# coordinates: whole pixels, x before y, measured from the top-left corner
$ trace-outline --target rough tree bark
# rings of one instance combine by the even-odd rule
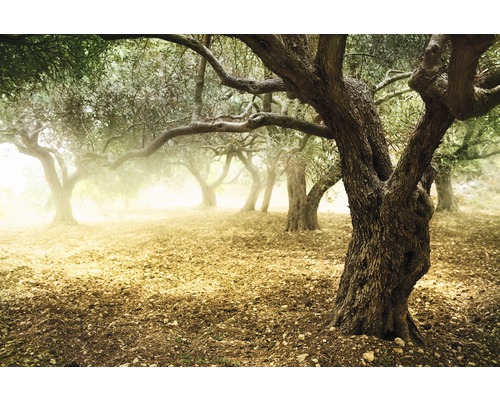
[[[340,154],[344,184],[349,200],[353,230],[345,261],[345,265],[332,315],[331,323],[347,333],[354,334],[366,333],[380,337],[400,337],[406,340],[422,338],[408,310],[408,298],[415,284],[430,268],[429,223],[433,208],[428,194],[420,182],[424,173],[428,170],[433,153],[455,117],[464,118],[485,112],[499,103],[494,89],[487,94],[473,90],[474,73],[478,57],[492,42],[492,36],[453,41],[449,80],[440,63],[444,47],[449,37],[435,34],[428,45],[421,67],[413,74],[410,85],[420,93],[426,104],[426,110],[396,167],[392,166],[383,130],[368,89],[357,81],[342,76],[342,68],[346,39],[343,35],[325,35],[320,37],[314,61],[308,54],[312,54],[304,37],[297,35],[252,35],[240,37],[287,86],[303,101],[313,106],[335,137]],[[453,90],[457,98],[448,105],[447,88],[453,84],[460,90]],[[468,59],[460,61],[455,57],[456,53]]]

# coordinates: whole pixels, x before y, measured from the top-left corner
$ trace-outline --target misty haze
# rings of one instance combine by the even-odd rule
[[[359,366],[497,366],[500,359],[500,153],[498,79],[499,35],[11,35],[0,35],[0,366],[107,366],[111,367],[254,366],[340,367]]]

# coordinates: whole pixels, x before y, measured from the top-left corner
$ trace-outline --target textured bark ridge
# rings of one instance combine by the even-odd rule
[[[413,321],[408,309],[408,298],[416,282],[430,269],[430,252],[428,223],[432,214],[432,206],[429,196],[422,187],[414,192],[411,203],[394,209],[382,193],[379,194],[381,206],[374,209],[371,214],[376,218],[355,226],[345,262],[345,269],[339,286],[332,323],[350,334],[369,334],[384,338],[402,337],[405,341],[412,339],[422,343],[423,339]]]

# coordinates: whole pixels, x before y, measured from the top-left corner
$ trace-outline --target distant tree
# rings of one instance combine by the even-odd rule
[[[462,171],[467,175],[478,175],[480,168],[479,161],[500,153],[500,140],[497,108],[480,119],[476,118],[454,124],[445,138],[441,147],[434,157],[433,165],[436,172],[435,181],[438,198],[437,202],[436,211],[445,211],[454,212],[459,211],[459,204],[454,194],[452,183],[452,177],[455,172]]]

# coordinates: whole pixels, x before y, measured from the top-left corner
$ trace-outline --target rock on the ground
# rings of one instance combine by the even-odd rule
[[[370,352],[365,352],[363,355],[363,359],[367,361],[368,362],[372,362],[374,359],[375,358],[374,353],[373,351],[368,351]]]
[[[297,357],[297,361],[300,362],[304,362],[306,358],[307,358],[309,354],[302,354],[298,356]]]
[[[394,341],[397,345],[401,347],[405,347],[405,341],[398,337],[397,336],[394,340]]]

